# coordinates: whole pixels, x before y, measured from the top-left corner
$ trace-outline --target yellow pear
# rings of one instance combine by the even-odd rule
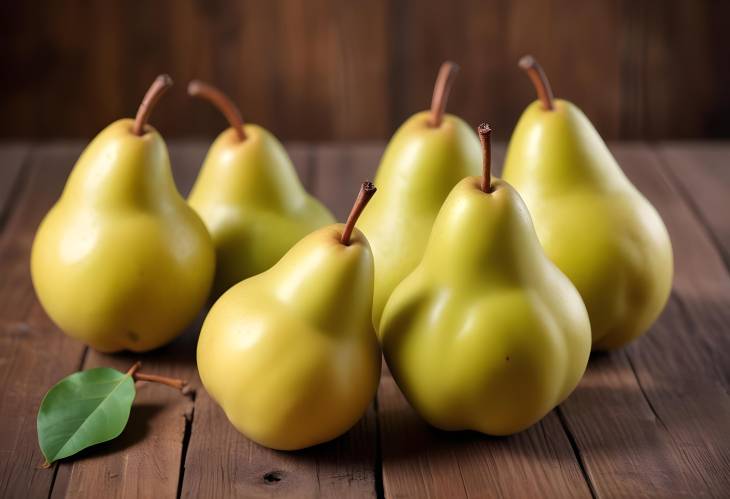
[[[195,80],[188,87],[189,94],[210,100],[226,116],[231,126],[218,136],[208,153],[187,202],[200,214],[212,236],[216,248],[217,264],[214,291],[216,296],[243,279],[265,271],[278,261],[294,244],[311,231],[334,222],[333,216],[320,202],[305,191],[287,153],[279,141],[264,128],[251,124],[244,125],[238,109],[225,95],[211,86]]]
[[[548,256],[570,278],[581,294],[590,316],[594,350],[607,350],[620,347],[647,331],[665,306],[671,289],[673,262],[671,243],[665,226],[654,208],[629,181],[595,129],[583,113],[568,101],[553,98],[549,84],[542,70],[532,57],[527,56],[520,62],[537,88],[539,99],[525,110],[512,136],[505,161],[504,178],[520,192],[532,215],[539,238]]]
[[[87,147],[74,167],[60,198],[41,223],[32,246],[31,267],[33,283],[42,306],[54,322],[67,334],[102,352],[151,350],[172,340],[195,318],[207,299],[214,274],[215,256],[211,239],[203,223],[178,192],[172,176],[166,145],[160,135],[146,121],[155,102],[172,83],[168,76],[160,76],[151,86],[134,120],[122,119],[108,126]]]
[[[474,430],[493,435],[508,435],[525,429],[538,421],[571,393],[584,373],[590,352],[591,334],[587,312],[576,289],[547,257],[540,246],[527,210],[519,195],[508,183],[490,178],[489,128],[484,124],[479,128],[486,144],[483,177],[466,177],[453,188],[437,216],[422,260],[413,272],[395,289],[386,305],[381,322],[380,337],[385,358],[395,380],[411,404],[427,422],[444,430]]]
[[[393,289],[416,267],[422,256],[434,220],[441,206],[454,185],[468,175],[478,175],[480,170],[480,147],[478,138],[470,127],[460,118],[444,113],[448,96],[458,68],[454,63],[447,62],[442,65],[435,85],[430,112],[420,112],[408,119],[398,130],[389,143],[379,166],[375,181],[381,193],[366,208],[359,225],[371,244],[376,265],[373,322],[377,331],[383,308]]]
[[[354,226],[360,212],[375,191],[371,183],[365,183],[345,226],[332,225],[316,230],[297,243],[271,269],[234,285],[215,302],[203,324],[197,351],[199,373],[206,390],[222,407],[231,423],[246,436],[264,446],[285,450],[300,449],[330,440],[344,433],[359,420],[373,399],[378,385],[381,354],[371,321],[373,282],[373,260],[367,240]]]

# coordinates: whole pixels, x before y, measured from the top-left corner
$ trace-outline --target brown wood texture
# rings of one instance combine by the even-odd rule
[[[675,251],[675,278],[672,299],[651,332],[621,351],[592,357],[586,376],[568,400],[532,429],[508,438],[491,438],[468,432],[452,434],[430,429],[410,408],[385,368],[376,403],[354,429],[333,442],[300,452],[277,452],[262,448],[236,432],[201,386],[195,370],[195,344],[200,321],[169,346],[144,355],[100,355],[63,336],[49,321],[35,299],[28,273],[28,256],[35,228],[61,189],[83,144],[0,145],[0,243],[0,497],[496,497],[724,497],[730,489],[730,278],[730,224],[725,216],[730,175],[730,144],[674,143],[651,147],[638,143],[613,145],[615,155],[633,182],[657,208],[669,230]],[[196,394],[189,398],[161,385],[141,384],[128,427],[118,439],[95,447],[49,470],[37,469],[42,461],[35,436],[35,415],[44,392],[59,379],[79,369],[103,365],[126,369],[134,360],[142,360],[145,371],[190,379]],[[312,146],[298,143],[289,148],[304,184],[344,221],[362,180],[372,179],[383,147],[381,143]],[[209,143],[170,142],[176,179],[182,193],[188,192]],[[504,146],[496,143],[494,153],[497,173],[504,154]]]
[[[108,0],[102,2],[31,0],[5,3],[0,8],[0,43],[3,48],[3,75],[0,79],[0,112],[13,119],[0,120],[0,137],[88,137],[116,118],[132,115],[151,80],[160,72],[168,72],[179,84],[167,95],[151,120],[169,137],[217,132],[223,120],[209,105],[185,97],[184,86],[192,77],[209,80],[228,92],[240,106],[245,119],[263,125],[288,140],[385,139],[409,114],[428,107],[433,81],[440,63],[448,57],[463,66],[448,108],[475,125],[485,117],[496,125],[495,136],[505,138],[534,93],[515,63],[520,56],[531,51],[544,64],[557,95],[576,102],[608,138],[730,137],[730,97],[725,90],[730,84],[730,48],[724,28],[730,15],[729,2],[705,0],[604,0],[588,2],[577,0],[423,0],[375,1],[299,0],[159,0],[151,3]]]

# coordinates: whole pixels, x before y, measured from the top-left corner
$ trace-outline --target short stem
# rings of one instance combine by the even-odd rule
[[[451,88],[456,75],[459,69],[458,65],[450,61],[446,61],[441,65],[434,88],[431,105],[429,124],[432,127],[439,127],[442,122]]]
[[[486,193],[492,193],[491,178],[491,128],[487,123],[483,123],[478,126],[478,135],[479,133],[483,154],[483,175],[481,181],[481,190]]]
[[[156,375],[152,374],[140,373],[135,373],[133,376],[135,380],[140,381],[153,382],[169,386],[175,388],[179,390],[183,390],[187,385],[187,381],[180,379]]]
[[[352,232],[357,221],[360,215],[376,191],[376,187],[370,181],[362,183],[359,193],[349,215],[341,237],[340,242],[345,245],[349,245]]]
[[[142,364],[138,361],[127,371],[126,375],[131,376],[136,381],[140,381],[153,382],[166,385],[182,391],[188,385],[187,381],[180,379],[157,375],[152,374],[140,373],[138,372]]]
[[[188,94],[192,96],[204,98],[213,104],[225,117],[236,133],[239,141],[243,141],[247,138],[244,128],[244,123],[239,110],[232,100],[228,98],[225,94],[213,86],[197,80],[192,80],[188,86]]]
[[[151,112],[156,103],[165,92],[172,86],[173,82],[169,75],[164,74],[157,77],[152,84],[145,95],[142,102],[139,107],[136,115],[132,131],[135,135],[142,136],[144,133],[144,128]]]
[[[549,110],[553,110],[554,108],[553,100],[554,98],[552,90],[548,80],[542,68],[536,60],[531,55],[526,55],[520,59],[519,64],[520,68],[527,72],[536,90],[539,99],[542,103],[544,109]]]

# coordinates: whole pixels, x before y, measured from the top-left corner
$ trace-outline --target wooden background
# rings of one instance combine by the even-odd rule
[[[412,112],[428,107],[433,80],[440,62],[449,57],[463,66],[449,108],[473,124],[488,119],[500,138],[507,138],[522,109],[534,96],[529,83],[516,67],[518,57],[530,51],[543,63],[557,93],[580,105],[606,138],[650,139],[730,136],[730,43],[727,38],[730,2],[718,0],[460,0],[444,2],[433,0],[250,0],[46,1],[3,2],[0,12],[0,42],[3,52],[0,82],[0,138],[90,137],[115,118],[133,115],[143,93],[157,72],[169,72],[178,83],[151,119],[165,136],[212,136],[225,126],[221,118],[205,104],[185,98],[184,86],[192,78],[206,79],[222,87],[239,103],[245,119],[264,125],[286,140],[384,139]]]

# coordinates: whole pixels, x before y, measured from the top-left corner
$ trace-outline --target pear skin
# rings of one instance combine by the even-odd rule
[[[528,106],[517,124],[508,147],[503,177],[519,191],[530,211],[540,240],[547,254],[577,287],[586,305],[591,320],[594,350],[617,349],[645,333],[662,311],[670,294],[673,271],[673,258],[671,244],[665,225],[654,208],[630,182],[591,123],[579,109],[568,101],[553,98],[546,80],[533,59],[525,58],[522,63],[527,70],[532,69],[541,99]]]
[[[139,352],[151,350],[172,341],[193,320],[204,305],[210,290],[215,266],[215,256],[211,239],[203,223],[178,192],[174,182],[164,141],[152,127],[144,124],[140,136],[134,132],[137,121],[122,119],[108,126],[87,147],[74,167],[60,198],[43,220],[34,239],[31,256],[31,273],[34,286],[42,306],[54,322],[67,334],[102,352],[129,350]]]
[[[220,404],[230,421],[240,432],[261,445],[280,450],[300,449],[330,440],[344,433],[358,421],[374,398],[380,375],[381,352],[372,325],[373,259],[367,240],[354,226],[354,220],[346,225],[336,224],[316,230],[299,241],[271,269],[234,285],[215,302],[204,322],[197,349],[197,360],[201,379],[208,393]]]
[[[217,267],[214,288],[215,297],[241,280],[265,271],[276,263],[297,241],[314,230],[334,222],[333,216],[320,202],[306,192],[300,181],[289,157],[281,143],[268,131],[256,125],[243,124],[234,105],[218,92],[212,100],[218,104],[231,122],[231,127],[220,134],[211,147],[188,199],[189,203],[203,219],[214,241],[217,258]],[[219,91],[199,82],[191,82],[189,93],[210,98],[210,93]]]
[[[536,423],[571,393],[584,373],[590,352],[591,336],[587,312],[576,289],[545,255],[538,241],[526,207],[515,190],[502,180],[492,180],[489,193],[481,190],[482,177],[468,177],[455,186],[440,210],[422,260],[416,268],[393,292],[386,305],[381,322],[380,337],[385,358],[396,382],[412,406],[431,425],[444,430],[473,430],[492,435],[507,435],[521,431]]]
[[[379,166],[375,180],[380,192],[366,208],[358,225],[370,242],[376,263],[373,321],[377,331],[384,304],[393,290],[416,266],[422,257],[433,223],[443,202],[454,185],[466,176],[479,174],[481,166],[481,150],[476,134],[464,121],[455,116],[443,113],[450,83],[457,69],[452,63],[444,63],[435,88],[431,111],[418,113],[407,120],[398,130],[389,143]]]

